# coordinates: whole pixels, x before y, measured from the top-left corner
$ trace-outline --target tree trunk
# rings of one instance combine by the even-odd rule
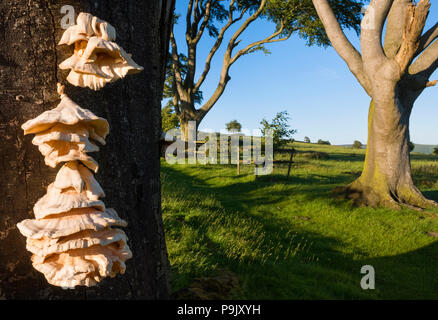
[[[190,104],[186,102],[181,102],[180,109],[181,107],[181,112],[179,118],[180,118],[181,136],[181,140],[188,141],[190,137],[192,139],[196,139],[196,136],[200,122],[203,119],[199,117],[199,113],[194,108],[194,104]],[[195,130],[193,138],[189,136],[190,133],[190,129]],[[190,121],[194,122],[194,128],[189,128],[189,123]]]
[[[169,29],[169,20],[173,11],[173,0],[135,1],[40,1],[8,0],[0,3],[0,43],[0,137],[0,166],[1,170],[0,197],[0,299],[164,299],[169,297],[168,275],[169,267],[164,239],[161,214],[159,144],[161,130],[160,111]],[[101,167],[96,177],[106,192],[105,204],[109,207],[115,208],[119,215],[129,223],[125,230],[129,238],[128,243],[133,253],[133,258],[127,261],[126,274],[103,280],[98,286],[89,288],[78,287],[74,290],[65,290],[49,285],[42,274],[33,269],[30,258],[31,254],[25,249],[25,237],[21,235],[16,227],[17,222],[33,217],[33,206],[38,199],[45,194],[47,185],[53,181],[58,170],[46,166],[38,148],[31,143],[32,136],[23,136],[22,123],[56,106],[60,99],[55,88],[58,81],[66,84],[66,94],[81,106],[108,120],[110,124],[110,132],[106,144],[99,153],[93,155]],[[65,4],[74,4],[75,13],[88,12],[112,24],[117,30],[117,43],[133,56],[134,61],[145,68],[143,72],[108,85],[98,92],[83,88],[72,87],[65,81],[68,71],[62,73],[58,68],[58,64],[72,54],[72,48],[66,46],[56,47],[62,33],[60,8]]]
[[[424,208],[435,202],[426,199],[414,185],[411,172],[409,142],[409,119],[413,105],[395,94],[388,94],[390,99],[371,100],[368,123],[368,138],[364,169],[361,176],[346,188],[347,194],[358,205],[381,206],[395,208],[405,205]]]

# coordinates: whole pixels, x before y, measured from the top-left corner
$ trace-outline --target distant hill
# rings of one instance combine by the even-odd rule
[[[413,151],[414,152],[415,152],[427,154],[432,154],[433,151],[436,146],[437,148],[437,145],[416,144],[415,145],[414,143],[415,147]],[[342,147],[350,148],[353,146],[350,144],[348,145],[338,145]],[[363,145],[362,148],[365,149],[367,145]]]
[[[415,147],[413,151],[413,152],[417,152],[427,154],[432,154],[433,151],[436,146],[437,148],[437,145],[429,145],[419,144],[415,144],[414,143]]]

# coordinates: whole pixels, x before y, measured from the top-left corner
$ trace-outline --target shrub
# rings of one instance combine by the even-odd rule
[[[355,140],[352,146],[352,148],[357,149],[361,149],[363,145],[362,144],[360,141],[356,140]]]
[[[230,132],[240,132],[242,128],[242,126],[237,120],[233,120],[226,124],[226,129]]]
[[[326,141],[319,139],[317,143],[323,145],[330,145],[332,144],[328,141]]]
[[[277,149],[286,144],[293,134],[296,133],[296,130],[291,129],[288,123],[290,118],[287,111],[278,112],[271,122],[264,119],[259,123],[263,126],[260,129],[263,135],[266,136],[268,130],[273,130],[273,141],[274,149]]]

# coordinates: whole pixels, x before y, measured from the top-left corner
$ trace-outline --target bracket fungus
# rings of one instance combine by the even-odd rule
[[[123,78],[127,75],[141,72],[143,68],[134,62],[131,57],[131,54],[127,53],[115,42],[116,38],[116,32],[113,26],[106,22],[90,14],[81,12],[77,18],[76,24],[66,29],[58,45],[74,45],[74,51],[73,55],[58,65],[60,69],[71,69],[66,81],[76,86],[84,87],[88,87],[94,90],[99,90],[108,83]]]
[[[109,131],[109,125],[105,119],[95,116],[91,111],[81,108],[63,93],[64,87],[58,84],[58,91],[62,99],[57,107],[44,113],[22,125],[25,134],[35,134],[32,143],[38,146],[45,159],[46,164],[55,168],[58,163],[65,162],[59,171],[54,182],[49,185],[46,193],[35,205],[33,210],[35,219],[27,219],[17,224],[18,229],[27,238],[26,247],[32,254],[32,263],[35,269],[43,273],[50,284],[66,288],[73,288],[78,285],[89,286],[95,285],[105,277],[113,277],[119,273],[123,274],[126,268],[125,261],[133,256],[127,244],[127,237],[123,230],[114,227],[123,227],[128,224],[119,217],[114,209],[107,208],[100,198],[106,195],[92,173],[97,171],[98,167],[97,163],[85,153],[98,151],[97,142],[105,145],[105,138]]]

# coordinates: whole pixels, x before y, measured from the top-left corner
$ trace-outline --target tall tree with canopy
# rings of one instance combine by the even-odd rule
[[[185,39],[187,46],[187,55],[181,57],[173,29],[170,36],[172,63],[171,67],[172,75],[171,87],[172,99],[176,112],[180,118],[181,127],[183,136],[187,139],[188,121],[196,121],[196,128],[222,95],[230,79],[230,68],[242,56],[258,51],[269,53],[263,45],[288,40],[294,33],[306,39],[308,45],[330,45],[322,25],[310,0],[188,0],[187,11],[185,15],[186,30]],[[358,31],[362,2],[357,0],[331,0],[341,27],[352,28]],[[218,83],[212,95],[198,108],[196,106],[199,91],[209,73],[213,59],[223,44],[225,49]],[[273,32],[266,37],[243,46],[238,49],[244,34],[252,23],[259,19],[265,19],[273,23]],[[199,78],[195,79],[197,67],[201,64],[197,59],[198,44],[206,33],[215,39],[214,43],[209,51]],[[225,42],[225,37],[233,26],[236,30]],[[177,17],[175,15],[174,26]]]
[[[333,46],[371,98],[368,122],[368,137],[365,163],[362,175],[343,190],[349,198],[353,198],[357,204],[398,208],[404,206],[424,208],[437,203],[425,198],[413,183],[410,163],[409,146],[409,121],[414,102],[426,88],[433,86],[438,82],[429,80],[438,65],[438,23],[424,32],[425,24],[429,13],[430,5],[429,0],[420,0],[417,4],[410,0],[372,0],[362,21],[361,28],[361,53],[354,48],[341,29],[341,25],[332,10],[333,4],[327,0],[312,0]],[[383,45],[382,38],[386,21],[386,30]]]
[[[168,52],[170,23],[173,12],[174,0],[122,1],[95,0],[91,2],[82,0],[68,2],[59,0],[9,0],[0,2],[0,86],[0,176],[0,300],[9,299],[169,299],[169,269],[161,213],[159,144],[161,132],[160,117],[160,102],[162,97],[166,57]],[[105,189],[107,206],[115,208],[121,218],[128,222],[127,233],[133,258],[127,261],[126,275],[105,279],[95,287],[77,287],[72,291],[49,285],[43,275],[32,267],[30,253],[26,249],[26,240],[17,229],[16,223],[33,217],[33,205],[46,192],[45,187],[54,181],[58,170],[46,166],[38,148],[33,145],[31,136],[23,136],[22,124],[59,104],[56,82],[64,82],[67,95],[82,107],[90,110],[97,115],[108,119],[111,130],[107,143],[95,157],[100,166],[96,178]],[[64,32],[60,22],[64,15],[60,11],[64,4],[72,4],[76,14],[88,12],[112,24],[117,29],[117,43],[133,55],[134,60],[144,67],[143,73],[106,85],[100,92],[69,85],[65,79],[69,71],[61,71],[57,65],[72,54],[72,47],[56,45]]]

